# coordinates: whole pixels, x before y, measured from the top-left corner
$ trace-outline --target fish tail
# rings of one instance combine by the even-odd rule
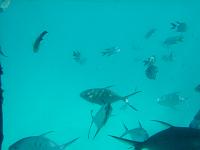
[[[63,150],[70,145],[79,139],[79,138],[80,137],[76,138],[60,146],[60,149]]]
[[[129,145],[134,146],[135,150],[141,150],[144,143],[145,142],[139,142],[131,140],[130,140],[123,138],[111,135],[109,135],[109,136],[118,140],[124,143],[129,144]]]

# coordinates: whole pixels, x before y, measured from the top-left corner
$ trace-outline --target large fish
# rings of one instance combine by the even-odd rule
[[[126,96],[120,96],[111,90],[111,89],[109,88],[113,86],[107,86],[109,87],[101,88],[96,88],[88,89],[80,93],[80,96],[84,99],[92,103],[99,104],[99,105],[103,105],[107,103],[111,103],[111,104],[118,101],[122,100],[123,101],[133,109],[137,110],[137,109],[130,105],[128,101],[128,98],[142,91],[136,91]]]
[[[110,136],[120,141],[128,144],[135,147],[135,150],[200,150],[200,130],[198,129],[191,128],[185,127],[180,127],[170,126],[168,129],[161,131],[148,138],[147,140],[143,142],[139,142],[122,138],[121,137],[113,136],[112,135]]]
[[[94,115],[93,114],[92,115],[93,111],[91,111],[92,120],[89,130],[88,134],[88,138],[89,138],[92,125],[93,125],[93,123],[96,125],[97,129],[95,134],[93,138],[94,139],[102,128],[103,127],[104,127],[108,120],[111,115],[112,111],[112,107],[110,103],[107,103],[102,106],[101,107],[99,111]]]
[[[176,21],[176,22],[171,23],[171,29],[176,30],[174,31],[178,32],[182,33],[187,31],[187,24],[183,22]]]
[[[147,132],[142,126],[140,122],[139,123],[139,127],[132,129],[128,129],[126,125],[123,123],[123,124],[125,131],[120,137],[123,137],[127,135],[130,135],[131,139],[135,141],[142,142],[148,139],[149,137],[148,133]]]
[[[153,28],[149,30],[145,35],[145,39],[149,39],[157,30],[156,28]]]
[[[55,142],[51,140],[44,136],[50,132],[37,136],[32,136],[21,139],[13,144],[9,147],[9,150],[63,150],[68,146],[77,140],[78,138],[72,140],[62,145],[59,145],[55,143]]]
[[[163,45],[167,47],[168,48],[173,45],[175,45],[179,43],[183,42],[184,38],[182,35],[177,35],[179,36],[174,36],[166,38],[163,43]]]

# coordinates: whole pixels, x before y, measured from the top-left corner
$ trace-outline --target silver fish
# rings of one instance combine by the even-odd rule
[[[110,47],[112,48],[108,48],[101,52],[102,54],[102,56],[109,56],[119,53],[121,51],[120,48],[116,47]]]
[[[183,97],[179,95],[179,92],[172,92],[174,93],[170,93],[162,96],[157,99],[158,104],[160,104],[160,105],[172,108],[176,108],[174,107],[183,103],[183,102],[186,98]]]
[[[16,142],[9,147],[9,150],[63,150],[68,146],[76,141],[79,138],[73,139],[73,140],[62,145],[59,145],[55,143],[55,142],[51,140],[44,136],[50,132],[48,132],[38,136],[34,136],[26,137]]]
[[[123,101],[129,106],[135,110],[137,110],[137,109],[130,105],[128,99],[130,97],[142,91],[136,91],[126,96],[120,96],[109,88],[113,86],[107,86],[109,87],[101,88],[96,88],[88,89],[80,93],[80,97],[81,97],[86,100],[92,103],[98,104],[100,105],[104,105],[106,103],[113,103],[121,100]]]
[[[123,137],[127,135],[130,135],[131,139],[135,141],[142,142],[148,139],[149,137],[148,133],[147,132],[142,126],[140,122],[138,120],[139,124],[139,127],[137,128],[132,129],[128,129],[126,125],[123,123],[123,124],[125,131],[120,137]]]
[[[89,138],[91,129],[94,122],[95,126],[96,124],[97,129],[95,134],[93,138],[94,139],[102,128],[103,127],[104,127],[108,120],[111,115],[112,111],[112,107],[110,103],[107,103],[102,106],[101,107],[99,111],[94,115],[93,116],[93,111],[91,111],[92,122],[91,123],[88,134],[88,138]]]

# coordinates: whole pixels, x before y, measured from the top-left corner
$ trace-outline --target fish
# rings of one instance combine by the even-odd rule
[[[86,58],[83,58],[80,52],[81,51],[73,51],[73,58],[76,62],[80,64],[84,64],[86,62]]]
[[[0,12],[4,12],[9,6],[11,2],[11,0],[1,0],[0,7]]]
[[[90,133],[93,123],[96,125],[97,129],[95,134],[93,138],[94,139],[100,131],[105,125],[110,117],[112,112],[112,108],[111,103],[107,103],[103,105],[102,105],[98,112],[94,115],[93,116],[93,111],[91,111],[91,115],[92,119],[88,134],[88,140],[90,136]]]
[[[196,86],[195,89],[196,92],[200,92],[200,84]]]
[[[0,54],[1,56],[8,57],[7,54],[6,56],[2,50],[2,47],[0,45]]]
[[[133,140],[129,140],[124,138],[111,135],[109,135],[109,136],[118,140],[124,143],[126,143],[134,147],[135,149],[136,150],[200,150],[200,130],[198,129],[191,128],[187,127],[178,127],[170,125],[170,127],[155,134],[149,137],[146,141],[142,142],[135,141]],[[167,122],[166,125],[169,125]]]
[[[145,35],[145,39],[150,39],[148,38],[152,37],[152,35],[158,30],[156,28],[152,28],[152,29],[148,31]]]
[[[180,95],[179,92],[172,92],[174,93],[170,93],[162,96],[158,98],[157,99],[157,103],[163,106],[170,107],[170,108],[174,108],[178,105],[182,104],[186,99],[186,98]]]
[[[73,143],[80,138],[76,138],[62,145],[59,145],[57,144],[53,141],[46,137],[47,134],[51,132],[47,132],[47,133],[42,134],[38,136],[31,136],[23,138],[19,140],[10,146],[9,146],[8,150],[63,150],[67,147]]]
[[[127,135],[130,135],[131,139],[135,141],[142,142],[148,139],[149,137],[148,133],[147,132],[142,126],[140,122],[141,121],[138,121],[139,125],[139,127],[137,128],[132,129],[128,129],[126,125],[123,123],[123,124],[125,131],[120,137],[123,137]]]
[[[191,122],[190,121],[189,127],[193,128],[200,129],[200,109],[196,114]]]
[[[154,65],[150,65],[146,68],[145,73],[146,77],[151,80],[155,80],[157,76],[158,71],[158,67]]]
[[[128,98],[136,94],[142,92],[140,91],[134,91],[134,92],[130,94],[125,96],[121,96],[116,93],[110,89],[113,86],[107,86],[109,87],[99,88],[93,88],[85,90],[80,93],[80,97],[86,100],[86,101],[100,105],[104,105],[106,103],[111,103],[111,104],[118,101],[122,100],[123,101],[130,107],[135,110],[137,110],[137,109],[133,107],[133,106],[129,104]]]
[[[181,32],[182,33],[187,31],[187,24],[183,22],[176,21],[176,22],[171,23],[171,29],[176,31],[177,32]]]
[[[41,42],[46,34],[49,33],[47,31],[43,31],[37,38],[34,43],[33,48],[33,52],[36,53],[40,50],[39,49]]]
[[[112,48],[108,48],[101,52],[102,54],[102,56],[110,56],[118,53],[122,50],[120,48],[116,47],[110,47]]]
[[[183,42],[184,38],[182,35],[177,35],[179,36],[172,36],[165,39],[163,43],[164,46],[169,48],[170,46],[175,45],[179,43]]]

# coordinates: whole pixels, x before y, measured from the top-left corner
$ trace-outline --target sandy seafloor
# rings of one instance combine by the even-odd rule
[[[54,130],[55,132],[47,136],[59,144],[62,144],[76,137],[82,137],[67,149],[76,150],[80,149],[95,150],[111,149],[120,150],[126,149],[130,147],[107,136],[108,134],[119,135],[124,131],[121,123],[123,120],[129,128],[139,127],[137,120],[140,120],[144,128],[152,135],[165,128],[161,125],[148,120],[155,119],[162,120],[177,126],[187,126],[200,107],[200,94],[193,89],[200,83],[200,28],[200,5],[198,0],[148,0],[127,0],[121,1],[107,0],[73,0],[13,0],[8,8],[4,12],[0,14],[0,44],[7,58],[0,56],[3,67],[4,74],[2,78],[4,93],[4,137],[3,150],[7,149],[9,145],[22,138],[33,135],[37,135]],[[125,110],[119,110],[124,102],[118,102],[113,105],[113,115],[94,141],[87,139],[88,129],[91,121],[90,110],[94,108],[95,112],[99,109],[99,105],[93,105],[80,97],[80,92],[89,88],[100,87],[105,87],[110,85],[114,85],[111,89],[121,95],[125,95],[130,93],[137,89],[143,91],[129,99],[130,103],[136,107],[139,111],[135,112],[128,108]],[[187,23],[188,29],[184,34],[184,41],[167,49],[162,43],[168,37],[179,34],[174,31],[170,30],[170,23],[175,21],[181,21]],[[182,96],[187,97],[185,101],[174,109],[169,108],[159,105],[156,101],[157,98],[171,92],[179,92]],[[145,68],[142,61],[152,55],[156,55],[157,60],[156,64],[159,69],[156,80],[150,80],[146,77],[144,72]],[[37,36],[44,30],[49,31],[42,42],[38,53],[33,53],[33,43]],[[110,57],[103,57],[100,51],[113,46],[118,46],[122,51]],[[87,59],[85,63],[81,65],[73,60],[72,52],[77,49]],[[163,54],[167,54],[169,51],[173,51],[175,58],[173,62],[164,62],[160,58]],[[157,29],[154,35],[147,40],[143,37],[152,27]]]

